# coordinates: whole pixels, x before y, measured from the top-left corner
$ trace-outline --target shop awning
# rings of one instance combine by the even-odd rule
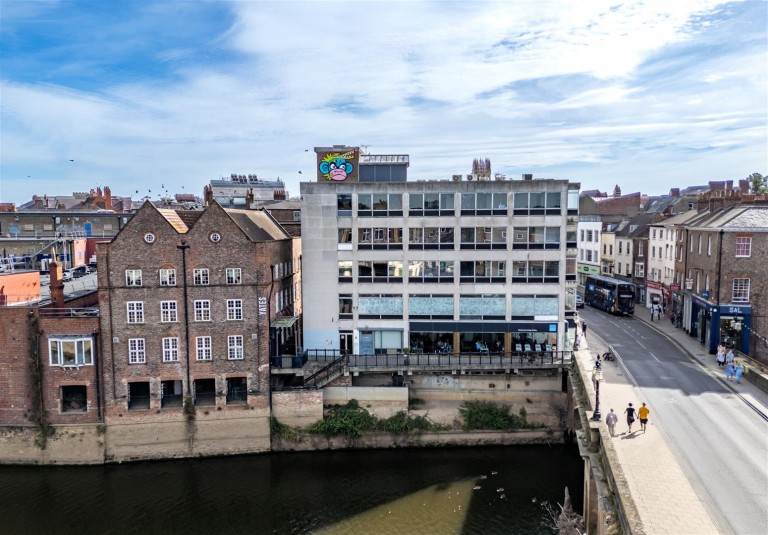
[[[271,324],[271,328],[287,328],[291,327],[295,324],[298,319],[298,316],[292,316],[288,317],[282,317],[275,320]]]

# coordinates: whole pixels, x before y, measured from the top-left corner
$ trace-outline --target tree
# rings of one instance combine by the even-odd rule
[[[768,178],[759,173],[753,173],[746,178],[749,180],[751,193],[756,194],[764,194],[768,193]]]

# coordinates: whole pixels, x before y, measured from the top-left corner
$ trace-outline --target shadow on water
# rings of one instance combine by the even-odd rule
[[[126,534],[262,533],[295,534],[410,533],[505,534],[541,532],[542,502],[562,502],[564,487],[568,485],[576,512],[582,509],[583,464],[575,447],[547,446],[343,451],[268,455],[85,467],[0,467],[3,534],[75,533]]]

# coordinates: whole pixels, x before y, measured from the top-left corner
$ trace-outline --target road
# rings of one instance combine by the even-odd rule
[[[639,390],[678,457],[693,487],[719,525],[727,525],[736,534],[768,534],[768,421],[665,337],[643,322],[632,317],[616,317],[586,306],[579,314],[589,324],[589,329],[614,347],[630,379]],[[679,336],[688,336],[683,330]]]

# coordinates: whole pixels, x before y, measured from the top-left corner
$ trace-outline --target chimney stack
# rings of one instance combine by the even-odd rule
[[[49,263],[50,283],[50,297],[55,309],[64,309],[64,293],[63,270],[62,265],[54,259]]]

